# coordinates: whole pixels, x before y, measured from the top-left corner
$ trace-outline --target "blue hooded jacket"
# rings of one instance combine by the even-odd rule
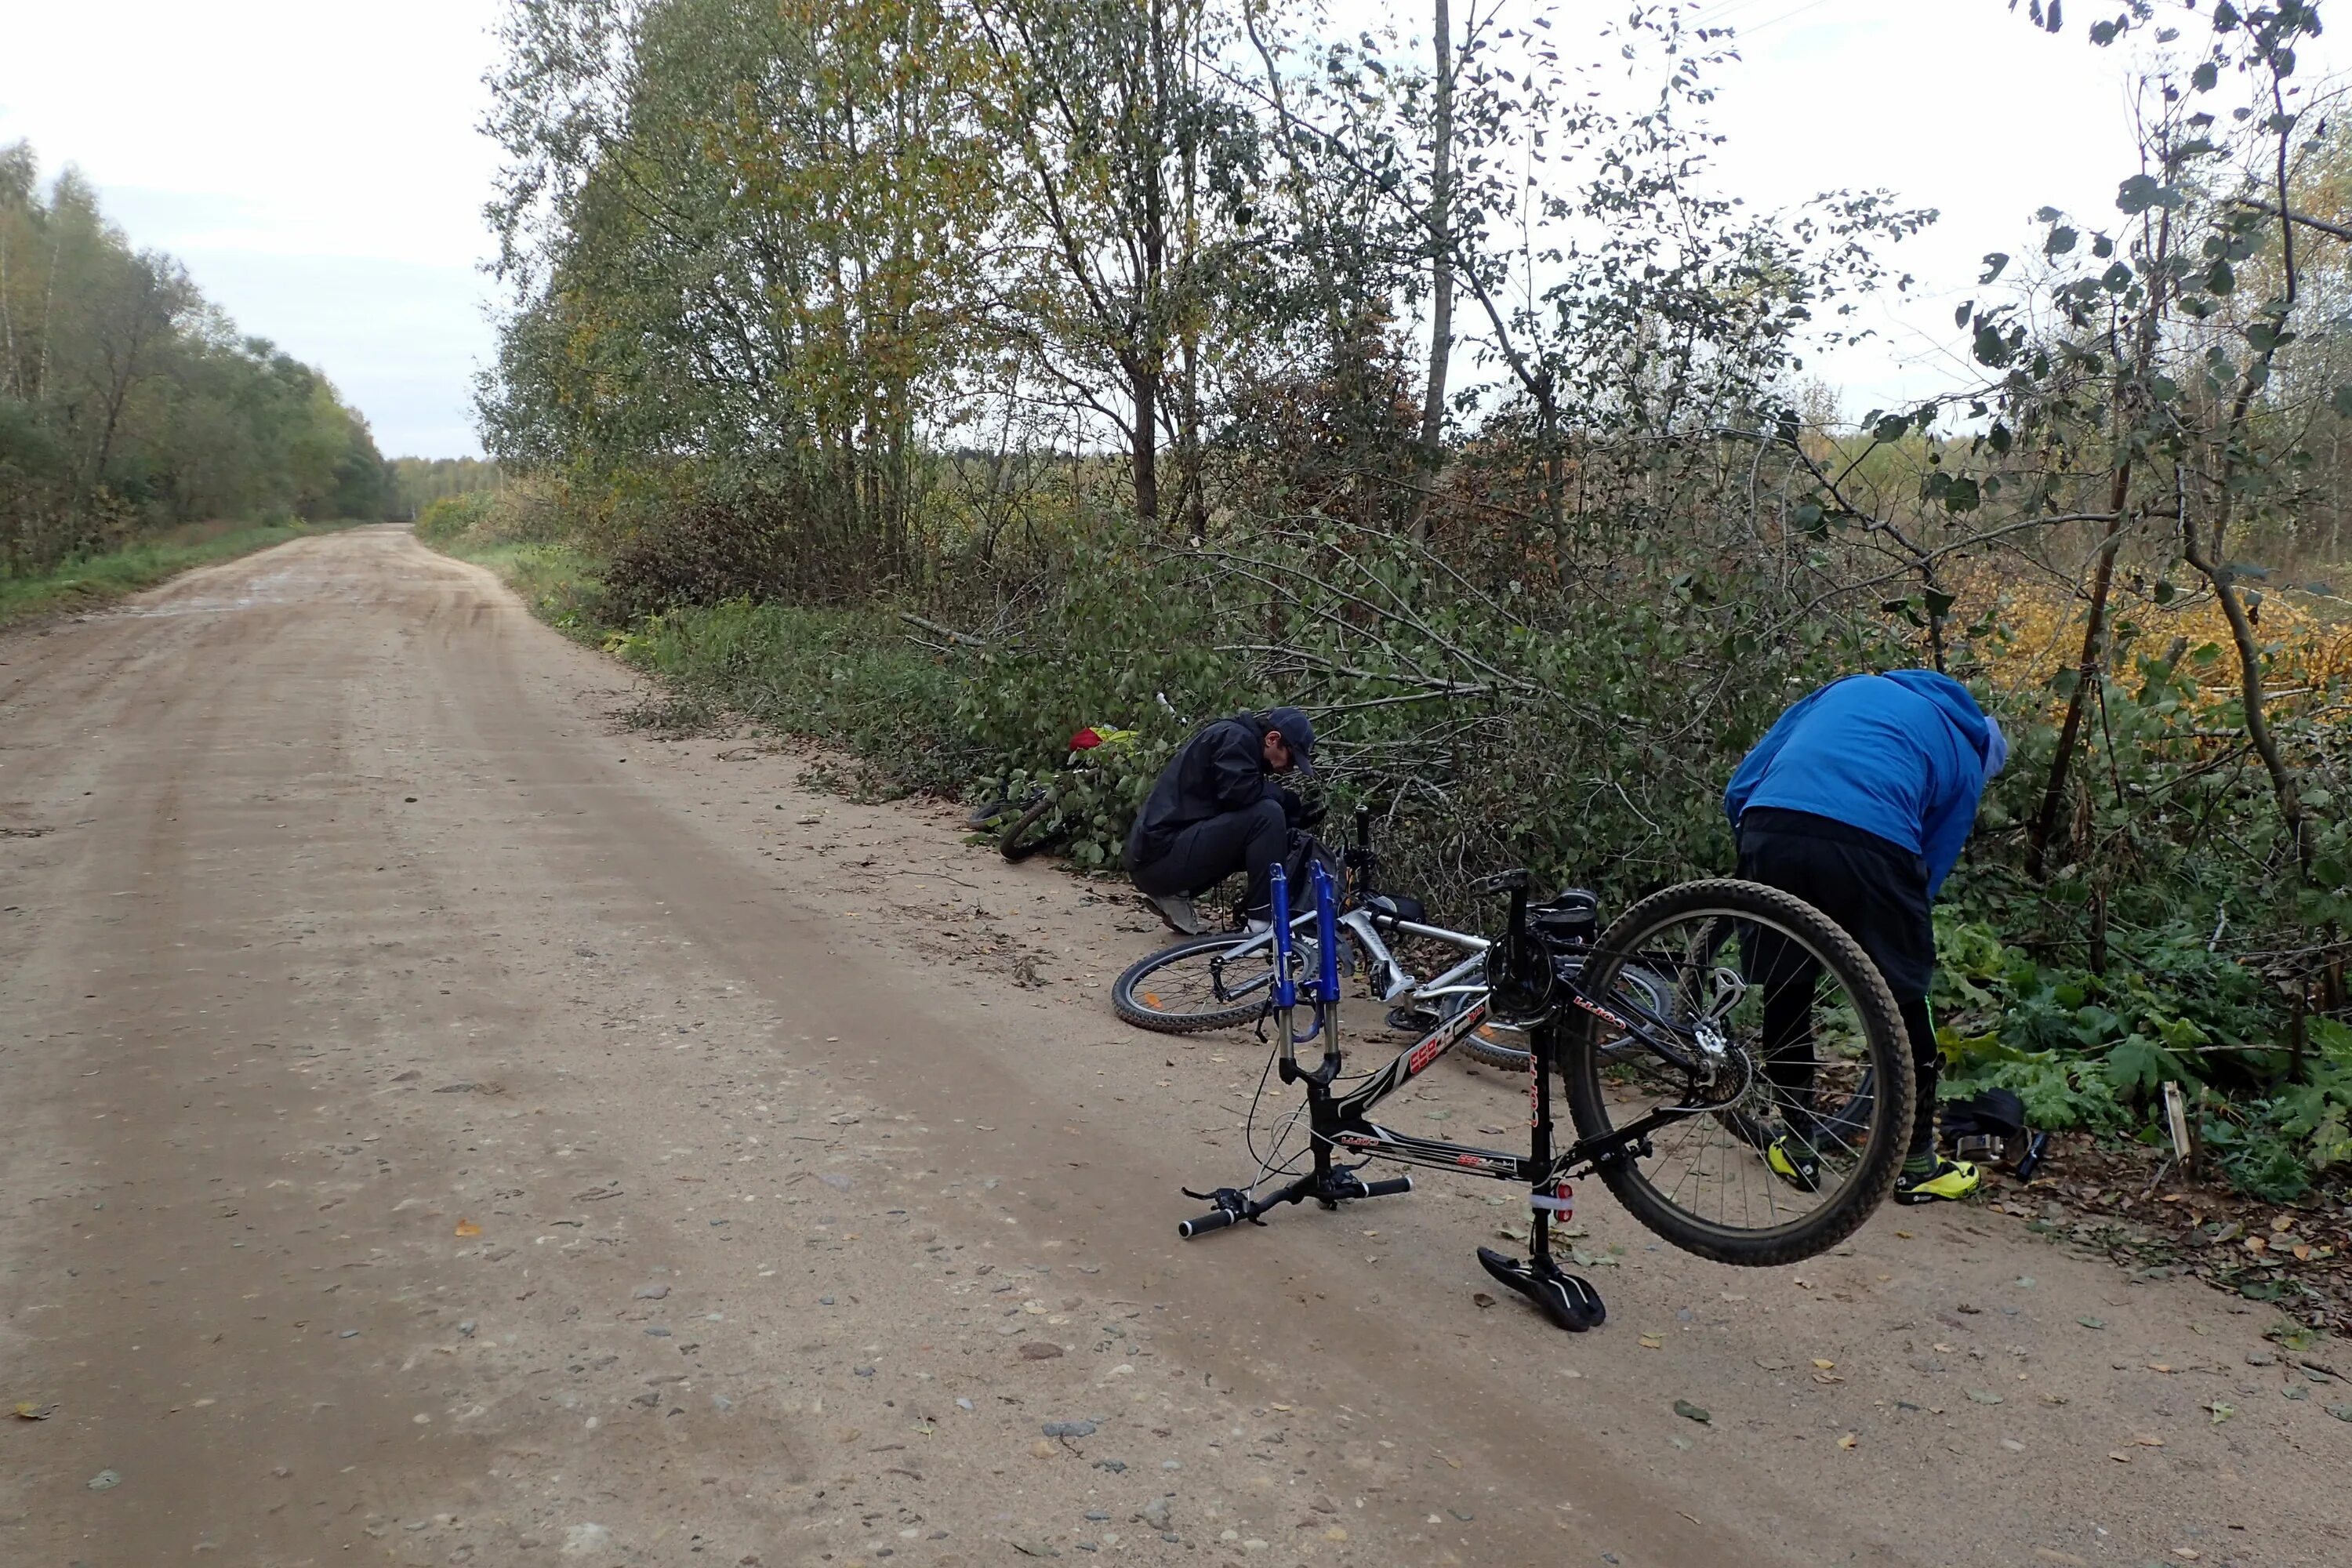
[[[1724,807],[1736,833],[1743,812],[1755,805],[1811,814],[1865,830],[1923,857],[1932,899],[1952,869],[1970,832],[1985,784],[2005,760],[2005,742],[1969,691],[1958,681],[1932,670],[1846,677],[1809,695],[1787,710],[1743,760],[1724,793]]]

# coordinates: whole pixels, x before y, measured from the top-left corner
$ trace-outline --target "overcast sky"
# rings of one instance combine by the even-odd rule
[[[72,163],[99,187],[107,212],[139,245],[162,247],[185,261],[198,285],[248,332],[268,337],[323,370],[370,420],[385,454],[459,455],[478,452],[470,410],[470,374],[489,351],[480,211],[496,161],[475,128],[483,108],[491,0],[31,0],[11,6],[0,55],[0,142],[30,139],[47,174]]]
[[[490,350],[480,215],[495,158],[478,132],[495,0],[86,0],[42,5],[12,5],[0,65],[0,142],[29,138],[48,172],[77,163],[136,243],[171,249],[242,326],[321,366],[369,418],[386,454],[474,454],[469,380]],[[1844,390],[1848,415],[1926,391],[1952,362],[1951,308],[1969,294],[1983,253],[2022,244],[2032,210],[2047,202],[2099,220],[2132,163],[2119,58],[2088,46],[2078,16],[2060,38],[2039,35],[2002,0],[1718,0],[1705,12],[1742,29],[1744,63],[1724,77],[1714,121],[1731,138],[1717,162],[1721,184],[1762,206],[1799,200],[1828,186],[1888,186],[1908,204],[1941,209],[1942,223],[1896,255],[1922,280],[1916,303],[1873,311],[1884,342],[1817,366]]]

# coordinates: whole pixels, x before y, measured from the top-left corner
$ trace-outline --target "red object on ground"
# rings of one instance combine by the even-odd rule
[[[1078,731],[1071,739],[1068,748],[1073,751],[1081,751],[1093,749],[1103,743],[1102,738],[1095,729],[1090,726]]]

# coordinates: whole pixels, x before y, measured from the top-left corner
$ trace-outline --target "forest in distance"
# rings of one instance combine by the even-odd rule
[[[102,214],[95,190],[69,168],[44,184],[34,148],[22,142],[0,148],[0,579],[30,577],[189,523],[382,518],[395,504],[391,475],[361,414],[343,400],[325,375],[262,339],[243,335],[171,256],[139,247]]]

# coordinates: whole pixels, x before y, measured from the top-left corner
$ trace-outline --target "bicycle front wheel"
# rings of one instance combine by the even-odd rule
[[[1776,1266],[1818,1255],[1853,1234],[1890,1192],[1911,1135],[1914,1073],[1904,1026],[1883,976],[1850,936],[1811,905],[1770,887],[1723,879],[1670,888],[1631,908],[1603,937],[1576,983],[1582,998],[1562,1064],[1570,1111],[1579,1134],[1589,1142],[1644,1122],[1650,1130],[1599,1169],[1602,1181],[1640,1223],[1680,1248],[1725,1264]]]
[[[1213,933],[1185,940],[1135,963],[1116,980],[1112,992],[1113,1008],[1123,1022],[1166,1034],[1187,1034],[1238,1026],[1254,1020],[1269,1002],[1274,971],[1274,952],[1271,938]]]

